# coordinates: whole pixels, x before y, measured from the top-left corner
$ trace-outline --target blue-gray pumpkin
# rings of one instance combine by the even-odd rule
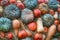
[[[33,13],[30,9],[26,8],[24,10],[23,8],[21,15],[21,19],[24,23],[28,23],[32,21],[34,18],[34,17]]]
[[[54,21],[54,17],[53,16],[49,14],[46,14],[42,16],[43,25],[46,26],[47,26],[47,27],[52,25]]]
[[[25,0],[24,3],[26,8],[32,9],[36,7],[38,3],[37,4],[37,0]]]
[[[60,22],[60,14],[58,14],[58,18]]]
[[[5,32],[9,31],[9,30],[11,27],[11,20],[7,18],[1,17],[0,20],[0,31],[4,31]]]
[[[5,6],[4,13],[5,11],[4,16],[12,19],[17,18],[20,16],[20,12],[19,8],[15,5],[13,4],[8,5],[6,8]]]
[[[55,10],[58,8],[57,4],[59,4],[57,0],[49,0],[48,3],[49,8]]]

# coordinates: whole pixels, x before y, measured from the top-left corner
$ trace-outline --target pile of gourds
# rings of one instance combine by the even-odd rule
[[[0,0],[0,40],[60,40],[60,0]]]

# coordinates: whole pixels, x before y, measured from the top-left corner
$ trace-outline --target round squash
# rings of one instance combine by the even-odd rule
[[[12,19],[17,18],[20,16],[20,11],[16,5],[12,4],[11,4],[7,6],[6,6],[4,10],[5,13],[4,16]]]
[[[34,18],[33,12],[29,9],[28,8],[24,8],[26,9],[22,10],[21,16],[21,20],[25,23],[27,23],[31,22]]]
[[[48,3],[49,8],[55,10],[57,10],[58,6],[56,5],[58,4],[57,0],[49,0]]]
[[[9,30],[11,26],[11,20],[7,18],[1,17],[0,20],[0,31],[4,31],[5,32],[9,31]]]
[[[25,0],[24,3],[26,7],[27,8],[32,9],[36,7],[38,3],[37,4],[37,0]]]
[[[54,21],[54,17],[53,16],[49,14],[45,14],[45,15],[40,18],[42,18],[43,24],[44,26],[48,26],[48,27],[53,24]]]
[[[41,3],[38,7],[42,13],[42,14],[46,14],[44,13],[48,12],[48,5],[44,3]]]

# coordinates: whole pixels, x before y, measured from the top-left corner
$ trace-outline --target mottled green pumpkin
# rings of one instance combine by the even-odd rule
[[[25,0],[24,3],[26,8],[32,9],[36,7],[38,5],[37,0]]]
[[[5,32],[9,31],[9,30],[11,26],[11,20],[7,18],[1,17],[0,20],[0,31],[4,31]]]
[[[34,17],[33,13],[30,9],[26,8],[24,10],[23,8],[21,15],[21,19],[23,22],[24,23],[28,23],[32,21],[33,21]]]
[[[41,17],[43,22],[44,27],[45,26],[49,26],[48,27],[52,25],[54,21],[54,17],[53,16],[49,14],[46,14]]]

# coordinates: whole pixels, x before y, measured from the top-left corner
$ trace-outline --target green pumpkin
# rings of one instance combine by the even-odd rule
[[[43,25],[45,26],[49,26],[48,27],[52,25],[54,21],[54,17],[53,16],[49,14],[46,14],[42,16]]]
[[[5,32],[9,31],[9,30],[11,26],[11,20],[7,18],[1,17],[0,20],[0,31],[4,31]]]
[[[37,0],[25,0],[24,3],[26,8],[32,9],[36,7],[38,5]]]

